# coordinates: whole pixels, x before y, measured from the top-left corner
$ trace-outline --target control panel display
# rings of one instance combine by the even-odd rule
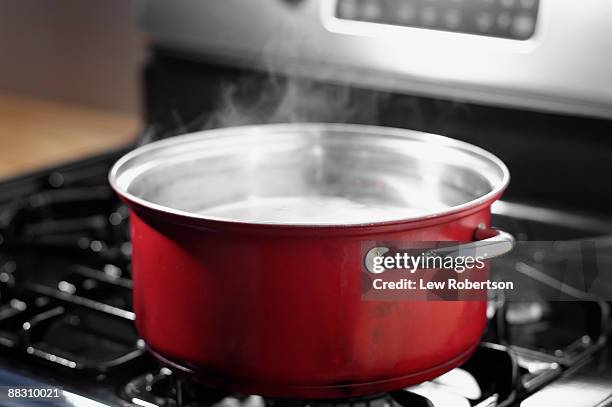
[[[421,28],[489,36],[520,40],[529,39],[535,33],[539,4],[539,0],[337,0],[336,17],[342,19]]]

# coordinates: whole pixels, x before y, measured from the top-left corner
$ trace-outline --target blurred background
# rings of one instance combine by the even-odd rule
[[[0,179],[6,177],[125,144],[133,139],[138,128],[139,95],[138,84],[138,69],[145,55],[143,35],[136,29],[130,14],[130,2],[122,0],[109,0],[101,2],[72,0],[45,1],[41,0],[9,1],[1,0],[0,8]]]

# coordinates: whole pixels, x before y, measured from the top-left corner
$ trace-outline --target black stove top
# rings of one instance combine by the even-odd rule
[[[605,340],[608,329],[607,303],[570,288],[568,293],[575,301],[507,301],[502,298],[491,298],[488,309],[489,325],[482,342],[473,356],[462,366],[430,382],[394,392],[360,399],[330,401],[265,399],[255,395],[234,395],[203,387],[160,365],[149,356],[133,325],[134,316],[131,306],[130,252],[127,209],[115,198],[106,181],[108,167],[122,152],[113,153],[5,182],[0,187],[0,386],[47,385],[62,386],[65,399],[56,405],[181,406],[312,406],[353,405],[366,407],[399,406],[540,406],[544,405],[591,406],[612,405],[612,353]],[[604,235],[612,230],[611,224],[602,219],[503,201],[494,211],[493,223],[513,233],[521,240],[572,240]],[[550,276],[541,270],[543,262],[509,256],[494,262],[493,269],[515,268],[530,278]],[[21,405],[37,405],[23,400]],[[550,278],[543,283],[555,284]]]

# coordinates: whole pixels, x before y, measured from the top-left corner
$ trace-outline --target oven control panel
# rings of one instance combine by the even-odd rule
[[[135,13],[141,26],[156,45],[178,50],[187,57],[243,67],[255,67],[278,73],[388,91],[544,111],[612,118],[612,55],[610,51],[612,0],[274,0],[264,1],[242,0],[202,1],[133,0]]]
[[[335,13],[337,18],[350,20],[464,33],[521,40],[529,39],[535,32],[538,14],[539,0],[337,0]]]

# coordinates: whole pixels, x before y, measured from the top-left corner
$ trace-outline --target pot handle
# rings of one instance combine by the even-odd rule
[[[474,237],[475,241],[450,247],[446,247],[434,249],[427,252],[428,255],[437,256],[447,256],[452,257],[469,254],[475,257],[481,257],[484,259],[491,259],[505,254],[511,251],[515,245],[515,240],[512,235],[502,230],[488,227],[481,223],[475,232]]]

